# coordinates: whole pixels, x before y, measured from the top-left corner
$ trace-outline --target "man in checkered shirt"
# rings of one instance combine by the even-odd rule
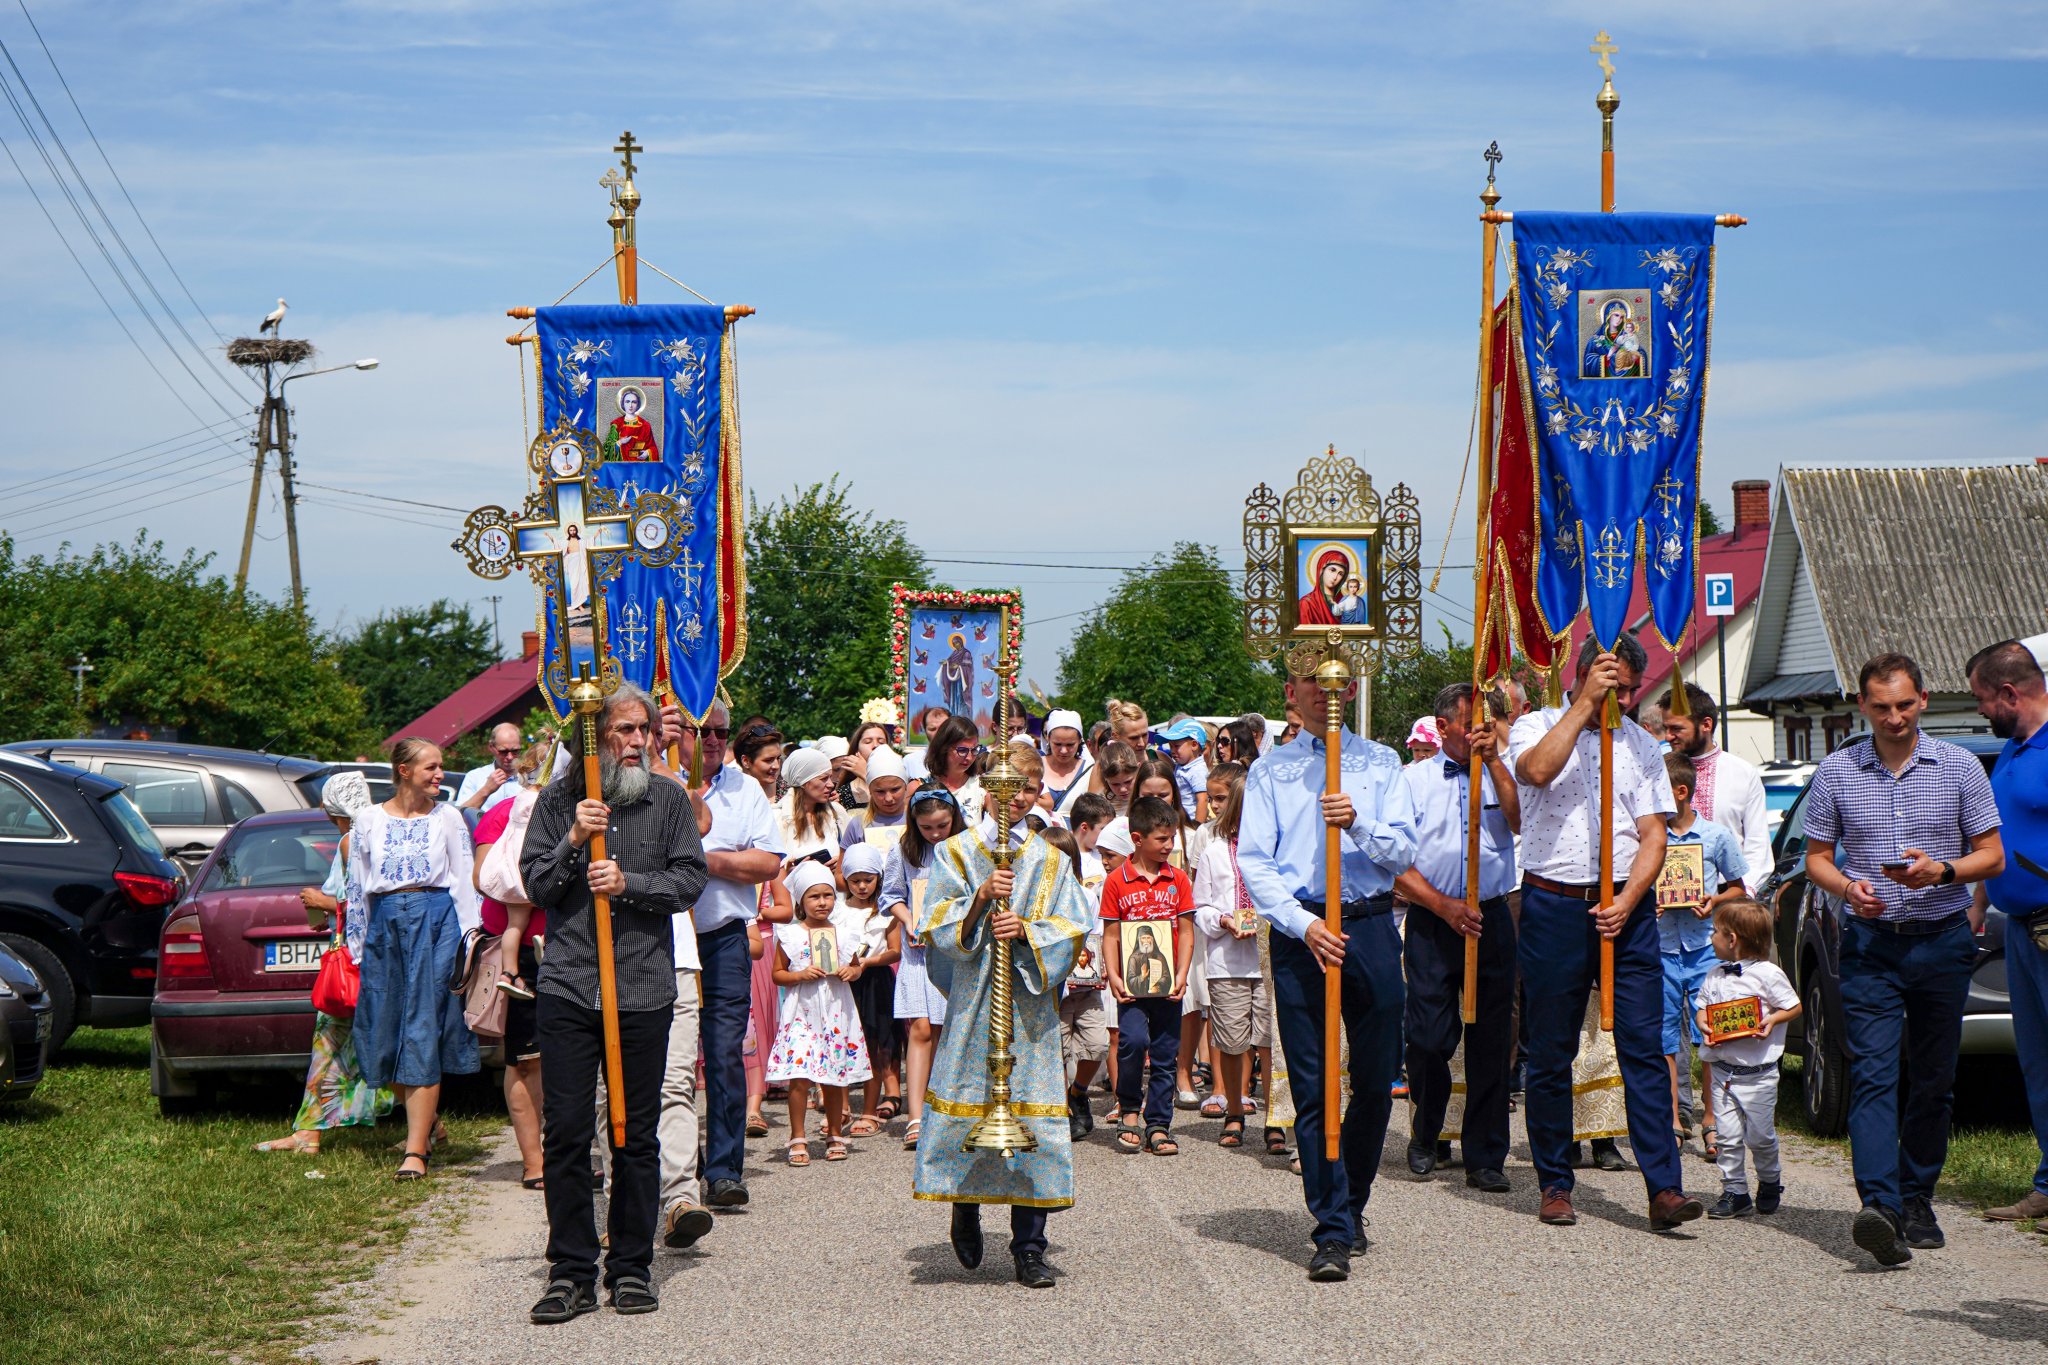
[[[1811,886],[1844,902],[1839,944],[1840,988],[1850,1061],[1849,1131],[1855,1180],[1863,1206],[1852,1227],[1853,1241],[1885,1267],[1910,1261],[1913,1249],[1945,1245],[1929,1201],[1945,1160],[1963,1012],[1976,953],[1968,913],[1971,884],[1999,874],[2004,864],[1997,807],[1980,760],[1958,746],[1922,734],[1918,724],[1928,696],[1921,668],[1908,656],[1887,652],[1867,661],[1859,675],[1858,704],[1872,732],[1827,756],[1816,771],[1805,805],[1806,869]],[[1902,1062],[1908,1082],[1902,1115],[1899,1094]]]

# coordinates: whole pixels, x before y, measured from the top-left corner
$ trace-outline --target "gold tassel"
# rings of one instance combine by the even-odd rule
[[[1670,717],[1690,718],[1692,714],[1684,678],[1682,674],[1680,651],[1675,647],[1672,651],[1672,681],[1671,685],[1672,705],[1665,713]],[[1685,637],[1681,633],[1681,645]]]

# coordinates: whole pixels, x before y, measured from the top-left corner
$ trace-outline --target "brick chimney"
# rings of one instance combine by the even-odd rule
[[[521,658],[528,659],[537,657],[540,650],[540,637],[538,632],[529,630],[522,632],[522,651]]]
[[[1734,511],[1733,540],[1740,541],[1750,536],[1767,534],[1771,518],[1770,483],[1766,480],[1738,480],[1733,485]]]

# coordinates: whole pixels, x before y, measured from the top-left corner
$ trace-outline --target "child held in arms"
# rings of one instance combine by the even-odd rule
[[[953,836],[935,850],[918,933],[929,944],[927,966],[933,982],[947,997],[947,1018],[928,1084],[935,1101],[925,1115],[915,1164],[914,1197],[952,1203],[951,1244],[962,1266],[974,1270],[984,1257],[979,1207],[985,1203],[1011,1205],[1011,1247],[1017,1282],[1033,1289],[1054,1285],[1045,1261],[1047,1214],[1073,1204],[1073,1173],[1059,1017],[1061,989],[1081,947],[1090,918],[1086,897],[1066,855],[1037,834],[1027,837],[1008,868],[998,869],[978,830]],[[1036,1140],[1030,1151],[963,1150],[989,1104],[989,1026],[997,939],[1011,941],[1010,974],[1013,1067],[1009,1079],[1013,1111]],[[1034,807],[1041,792],[1042,762],[1028,744],[1012,744],[1009,759],[1023,780],[1008,813],[1015,823]]]

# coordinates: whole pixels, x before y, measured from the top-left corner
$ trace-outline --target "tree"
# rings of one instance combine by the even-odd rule
[[[17,560],[12,539],[0,535],[0,739],[68,737],[96,728],[175,729],[180,740],[327,756],[355,752],[365,731],[362,695],[339,673],[324,643],[300,610],[237,593],[226,578],[206,573],[212,558],[188,551],[175,562],[142,533],[133,543]],[[91,662],[81,697],[69,666],[82,654]]]
[[[1445,685],[1472,680],[1473,647],[1453,641],[1446,628],[1442,648],[1425,646],[1412,656],[1386,661],[1373,682],[1372,706],[1373,738],[1406,755],[1405,741],[1415,720],[1434,713],[1435,696]],[[1532,700],[1541,701],[1542,679],[1518,656],[1511,670]]]
[[[490,622],[467,606],[441,599],[426,606],[401,608],[385,612],[362,624],[353,635],[337,640],[334,653],[341,674],[362,691],[368,721],[380,740],[424,714],[497,660]]]
[[[887,694],[891,684],[889,635],[891,583],[929,587],[927,563],[901,523],[852,506],[850,490],[834,479],[800,488],[765,507],[750,497],[746,541],[748,585],[746,657],[729,682],[735,716],[760,711],[791,736],[842,734],[850,730],[864,701]]]
[[[1062,703],[1090,718],[1103,716],[1107,700],[1114,697],[1144,705],[1158,719],[1177,711],[1203,715],[1239,714],[1251,711],[1278,715],[1283,702],[1279,671],[1246,653],[1241,598],[1212,547],[1184,542],[1126,574],[1107,600],[1088,617],[1061,656],[1058,690]]]
[[[1697,527],[1699,536],[1706,537],[1722,534],[1723,528],[1710,502],[1704,498],[1700,498],[1697,503]]]

